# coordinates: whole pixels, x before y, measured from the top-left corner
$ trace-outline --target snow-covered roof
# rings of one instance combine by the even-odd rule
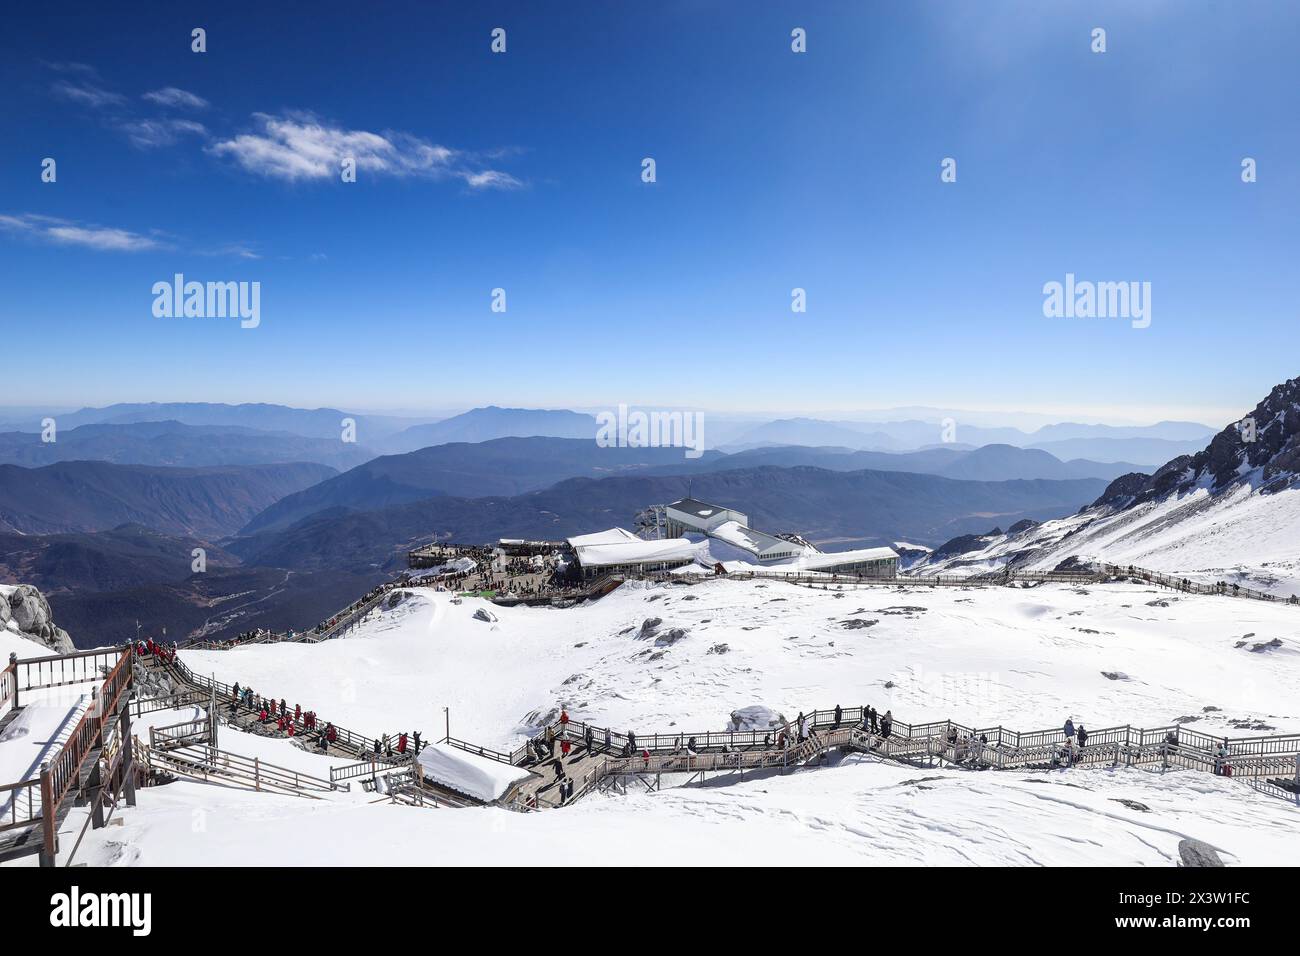
[[[603,566],[616,566],[694,560],[699,550],[699,546],[684,538],[645,540],[634,538],[614,543],[580,544],[575,546],[579,562],[586,567]]]
[[[747,527],[735,521],[729,521],[721,524],[709,532],[711,536],[758,556],[775,547],[797,554],[802,553],[807,549],[800,545],[764,532]]]
[[[604,531],[570,537],[567,542],[576,549],[586,546],[616,544],[631,541],[638,541],[637,536],[631,532],[619,527],[615,527]]]
[[[707,519],[730,509],[710,504],[689,497],[670,503],[667,507],[683,513],[689,514],[702,519]]]
[[[501,799],[518,782],[528,778],[531,774],[527,770],[445,744],[433,744],[421,750],[418,761],[425,777],[451,789],[489,803]]]
[[[806,554],[795,560],[799,566],[807,570],[817,570],[836,567],[847,564],[878,560],[896,559],[900,556],[889,547],[880,547],[854,550],[850,551]]]

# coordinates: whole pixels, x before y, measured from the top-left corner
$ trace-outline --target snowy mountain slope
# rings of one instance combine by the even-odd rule
[[[1195,581],[1239,583],[1287,598],[1300,591],[1300,488],[1265,495],[1244,484],[1216,495],[1205,488],[1116,511],[1096,508],[1019,532],[988,537],[981,548],[943,557],[932,557],[909,568],[909,574],[968,574],[1000,569],[1010,563],[1024,570],[1050,570],[1067,560],[1133,565],[1183,576]]]
[[[1042,571],[1071,559],[1135,565],[1206,581],[1241,583],[1283,596],[1300,594],[1300,382],[1299,378],[1280,384],[1241,421],[1225,428],[1199,453],[1173,459],[1149,477],[1137,474],[1117,478],[1097,501],[1079,513],[1015,533],[993,535],[954,554],[946,546],[908,571],[923,574],[975,573],[1008,565]]]

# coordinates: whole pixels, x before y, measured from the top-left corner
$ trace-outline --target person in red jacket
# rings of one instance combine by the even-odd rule
[[[397,750],[399,754],[405,754],[407,747],[407,733],[400,733]]]

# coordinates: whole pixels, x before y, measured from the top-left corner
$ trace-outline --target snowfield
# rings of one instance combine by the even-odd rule
[[[1184,718],[1195,730],[1239,736],[1300,730],[1300,609],[1224,597],[1187,596],[1137,585],[946,588],[913,585],[822,590],[779,582],[705,580],[693,585],[628,584],[594,604],[569,609],[503,608],[422,588],[395,592],[348,636],[320,644],[251,645],[229,651],[181,652],[191,668],[318,711],[322,718],[370,736],[420,730],[429,741],[441,737],[446,706],[453,735],[490,747],[507,749],[564,705],[574,718],[646,733],[724,730],[736,710],[793,717],[800,709],[869,703],[908,722],[942,718],[1029,730],[1060,726],[1068,716],[1094,730],[1117,724],[1156,727]],[[529,815],[499,809],[437,810],[394,805],[360,789],[309,800],[184,781],[140,791],[138,808],[118,810],[119,825],[88,833],[76,861],[97,865],[595,864],[1176,865],[1184,837],[1206,842],[1229,864],[1288,865],[1300,858],[1300,809],[1235,781],[1192,771],[1106,770],[976,772],[901,766],[856,754],[785,775],[752,773],[649,793],[593,794],[571,807]],[[293,743],[221,729],[222,748],[324,777],[339,760],[307,752]],[[66,846],[85,820],[80,808],[63,825]],[[175,723],[192,715],[172,712],[141,723]]]
[[[508,750],[565,705],[573,718],[643,733],[723,730],[735,709],[760,704],[792,719],[801,709],[870,704],[907,722],[942,719],[1028,731],[1062,726],[1067,715],[1091,729],[1117,725],[1159,727],[1187,717],[1195,730],[1241,736],[1300,729],[1300,608],[1223,597],[1184,595],[1140,585],[955,588],[865,586],[836,592],[777,582],[708,580],[691,586],[628,584],[595,604],[569,609],[495,607],[474,598],[455,605],[448,594],[424,590],[400,591],[347,638],[317,644],[253,645],[231,651],[181,652],[190,667],[318,711],[325,719],[370,736],[420,730],[427,739],[442,737],[447,706],[453,735],[485,746]],[[494,623],[474,618],[479,609],[490,609]]]

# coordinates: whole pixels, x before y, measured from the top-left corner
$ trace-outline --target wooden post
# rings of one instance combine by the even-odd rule
[[[104,827],[102,791],[103,785],[101,760],[96,758],[93,763],[88,780],[88,799],[90,804],[92,828],[97,829]]]
[[[39,855],[39,864],[43,867],[54,867],[57,850],[57,830],[56,809],[53,805],[53,787],[50,770],[49,761],[41,763],[40,780],[42,810],[41,815],[43,843]]]
[[[135,785],[134,746],[130,717],[130,701],[129,696],[122,709],[119,719],[119,734],[122,742],[123,752],[122,760],[123,772],[123,788],[125,800],[128,807],[134,807],[136,803]]]

